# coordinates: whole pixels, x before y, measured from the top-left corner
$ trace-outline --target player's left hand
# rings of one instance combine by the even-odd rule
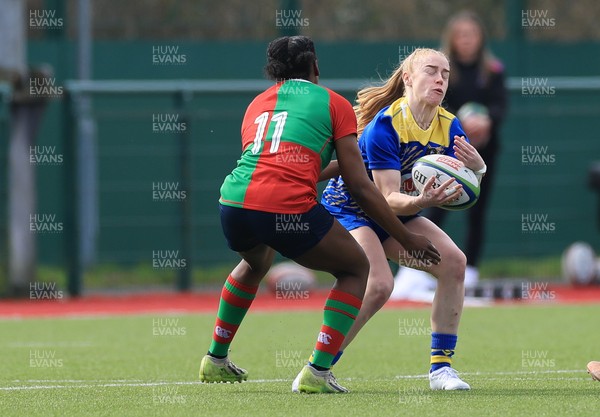
[[[465,167],[472,169],[474,171],[479,171],[485,166],[485,162],[478,152],[471,144],[467,142],[464,136],[459,136],[455,135],[454,138],[454,147],[453,147],[455,156],[457,159],[464,163]]]

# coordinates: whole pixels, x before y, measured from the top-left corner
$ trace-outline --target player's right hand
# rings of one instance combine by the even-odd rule
[[[452,177],[439,186],[435,186],[435,177],[431,176],[425,184],[422,193],[417,197],[416,204],[422,208],[440,206],[459,198],[462,191],[462,185],[458,184],[452,185],[455,181]]]
[[[404,248],[412,258],[419,260],[430,261],[437,265],[441,260],[441,255],[437,249],[429,239],[421,234],[409,233],[406,240],[402,244]]]

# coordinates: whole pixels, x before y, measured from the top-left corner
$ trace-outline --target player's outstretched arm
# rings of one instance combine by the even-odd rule
[[[332,160],[328,165],[328,166],[323,169],[320,174],[318,180],[318,182],[324,181],[340,175],[340,171],[338,161],[336,160]]]
[[[417,254],[422,254],[423,259],[432,261],[437,264],[441,259],[439,252],[431,242],[424,236],[412,233],[401,223],[389,206],[386,200],[368,177],[363,161],[358,148],[355,134],[338,139],[335,143],[341,174],[352,196],[364,211],[370,217],[382,227],[406,249]]]

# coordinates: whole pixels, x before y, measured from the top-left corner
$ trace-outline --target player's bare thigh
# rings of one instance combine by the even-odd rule
[[[465,263],[465,257],[463,253],[446,233],[436,225],[428,219],[424,217],[416,217],[404,225],[412,232],[424,235],[434,244],[441,254],[442,259],[440,263],[435,265],[429,261],[420,261],[411,256],[395,239],[391,238],[386,239],[383,243],[383,248],[388,258],[396,262],[404,263],[411,268],[422,270],[428,272],[437,277],[449,268]]]
[[[364,226],[353,230],[350,233],[363,249],[369,261],[370,267],[369,278],[368,285],[372,285],[377,282],[387,282],[393,289],[393,276],[388,263],[385,252],[377,235],[369,226]]]

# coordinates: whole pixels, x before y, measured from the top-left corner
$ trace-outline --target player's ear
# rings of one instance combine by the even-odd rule
[[[318,77],[320,75],[318,65],[316,58],[313,64],[314,73],[315,77]]]
[[[402,74],[402,79],[404,83],[405,86],[412,86],[412,80],[409,73],[407,72],[406,72]]]

